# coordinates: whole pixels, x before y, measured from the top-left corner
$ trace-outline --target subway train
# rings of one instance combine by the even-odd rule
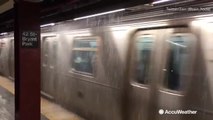
[[[79,20],[69,20],[57,23],[53,26],[45,27],[41,29],[41,70],[42,74],[41,83],[41,95],[59,104],[69,110],[89,120],[213,120],[213,20],[213,14],[210,12],[165,12],[165,10],[154,10],[154,11],[142,12],[137,12],[133,14],[116,13],[97,17]],[[14,43],[13,32],[0,37],[0,74],[14,81]]]

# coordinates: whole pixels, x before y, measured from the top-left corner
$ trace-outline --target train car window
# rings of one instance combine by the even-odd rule
[[[135,74],[135,78],[136,82],[143,84],[148,84],[149,80],[150,61],[152,51],[154,40],[154,38],[152,36],[148,35],[141,35],[143,36],[139,36],[136,40],[136,61]]]
[[[176,35],[171,37],[170,38],[167,42],[169,43],[169,45],[168,58],[167,58],[166,73],[164,79],[164,83],[167,88],[173,90],[181,90],[183,86],[182,87],[184,81],[181,81],[181,78],[184,77],[186,70],[186,65],[188,61],[187,60],[189,56],[188,50],[190,43],[189,45],[190,38],[189,40],[189,36],[185,35]]]
[[[72,69],[75,73],[76,72],[84,74],[93,75],[95,72],[96,55],[97,47],[97,40],[93,38],[88,38],[90,39],[76,39],[75,38],[73,47],[72,64]]]

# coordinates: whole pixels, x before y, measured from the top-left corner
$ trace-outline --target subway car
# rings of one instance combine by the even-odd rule
[[[158,10],[157,8],[152,11],[142,12],[137,12],[133,14],[113,14],[79,20],[71,20],[59,22],[54,25],[42,28],[41,39],[41,70],[42,74],[41,89],[41,94],[45,97],[51,100],[89,120],[213,120],[213,20],[213,14],[210,12],[165,12],[165,10]],[[13,33],[0,37],[0,74],[14,81],[14,42]]]

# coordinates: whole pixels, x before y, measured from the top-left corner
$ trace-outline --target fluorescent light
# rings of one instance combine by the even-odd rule
[[[103,15],[114,13],[118,12],[125,11],[124,7],[123,9],[119,9],[106,12],[104,12],[96,14],[86,16],[82,17],[74,18],[75,21],[78,20],[89,18]]]
[[[4,33],[0,33],[0,35],[7,35],[9,33],[6,32],[2,32]]]
[[[213,23],[213,17],[212,16],[210,17],[206,17],[198,18],[195,20],[204,22],[209,23]]]
[[[153,4],[158,4],[170,1],[172,0],[159,0],[152,3]]]
[[[48,23],[50,24],[45,24],[40,26],[42,29],[42,27],[53,26],[56,24],[54,23]]]
[[[213,14],[205,14],[207,15],[203,15],[193,16],[194,18],[198,18],[209,17],[213,17]]]

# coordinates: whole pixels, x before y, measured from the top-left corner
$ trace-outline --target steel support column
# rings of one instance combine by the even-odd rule
[[[18,120],[40,120],[40,78],[41,80],[40,66],[41,62],[40,61],[40,24],[39,19],[40,15],[39,10],[40,12],[40,7],[39,3],[27,2],[24,0],[15,0],[14,9],[15,7],[15,28],[14,32],[15,40],[15,119]]]

